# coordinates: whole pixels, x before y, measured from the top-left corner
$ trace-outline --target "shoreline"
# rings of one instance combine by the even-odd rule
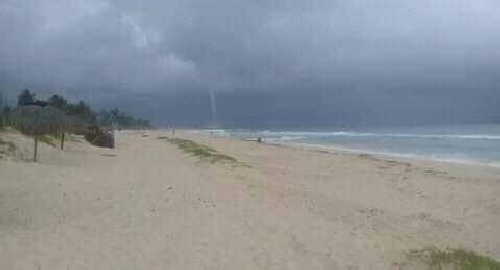
[[[292,140],[287,140],[281,141],[263,137],[262,144],[274,145],[278,145],[287,147],[309,149],[323,151],[332,151],[340,153],[358,155],[368,155],[383,159],[394,159],[411,162],[411,161],[418,162],[430,162],[443,163],[451,165],[476,166],[489,168],[500,169],[500,161],[491,161],[491,162],[469,159],[437,158],[429,156],[397,153],[372,151],[368,150],[351,149],[338,144],[319,144],[303,142],[295,142]],[[236,137],[229,135],[209,134],[203,129],[198,130],[194,129],[187,129],[184,131],[195,132],[195,134],[202,134],[208,136],[212,136],[245,141],[245,138]]]
[[[291,142],[277,143],[266,143],[264,140],[264,143],[271,145],[281,145],[289,147],[303,147],[304,149],[308,149],[322,151],[332,151],[345,154],[362,155],[369,155],[377,158],[386,159],[395,159],[403,161],[427,162],[446,163],[444,164],[455,165],[476,166],[483,167],[500,169],[500,161],[498,162],[487,163],[479,161],[471,160],[448,159],[442,158],[436,158],[428,157],[421,155],[402,154],[383,152],[378,152],[366,150],[349,149],[339,145],[334,144],[328,145],[315,144],[307,143],[295,143]]]
[[[485,170],[494,174],[498,174],[500,180],[500,164],[489,164],[471,161],[444,160],[415,156],[409,156],[387,153],[387,154],[368,151],[348,149],[338,145],[327,145],[304,143],[296,143],[288,141],[283,143],[273,142],[266,142],[265,137],[261,143],[254,141],[248,141],[243,138],[224,135],[220,135],[205,133],[203,129],[185,129],[180,131],[186,134],[191,134],[196,136],[194,137],[213,138],[220,138],[218,139],[247,143],[256,143],[266,146],[273,146],[287,149],[322,153],[324,154],[343,155],[355,158],[362,157],[367,157],[383,161],[395,161],[414,164],[418,166],[435,166],[446,169],[450,168],[462,170],[466,170],[468,168]]]

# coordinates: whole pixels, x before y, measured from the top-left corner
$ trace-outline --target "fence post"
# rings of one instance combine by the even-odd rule
[[[63,131],[61,135],[61,144],[60,146],[61,150],[64,150],[64,144],[65,136],[65,132]]]
[[[34,159],[33,157],[34,162],[37,162],[37,158],[38,146],[38,136],[35,135],[34,138]]]

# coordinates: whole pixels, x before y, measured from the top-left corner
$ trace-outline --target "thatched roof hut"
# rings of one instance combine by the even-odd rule
[[[29,105],[27,106],[21,106],[15,109],[12,114],[12,119],[16,128],[27,135],[36,136],[51,134],[57,134],[68,126],[70,122],[67,116],[61,110],[48,106],[43,107],[34,105]]]
[[[63,148],[64,138],[64,131],[68,125],[69,122],[64,112],[55,108],[48,106],[26,105],[28,106],[20,106],[14,110],[11,116],[14,126],[23,133],[34,137],[34,153],[33,160],[37,162],[38,144],[38,137],[45,135],[62,135],[61,145],[61,149]]]

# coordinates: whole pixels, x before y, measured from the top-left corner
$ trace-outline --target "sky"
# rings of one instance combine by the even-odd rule
[[[214,121],[226,126],[330,126],[451,124],[500,122],[500,2],[496,0],[378,0],[313,0],[309,1],[289,0],[147,0],[0,0],[0,88],[11,101],[21,89],[29,88],[42,97],[57,93],[75,100],[82,99],[98,107],[116,107],[152,120],[159,125],[173,124],[202,126]],[[215,116],[211,113],[211,93],[216,103]]]

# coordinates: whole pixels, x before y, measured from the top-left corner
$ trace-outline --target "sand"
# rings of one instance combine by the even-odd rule
[[[218,138],[186,131],[177,132],[176,136],[207,144],[221,153],[234,157],[248,166],[204,162],[184,153],[175,146],[157,137],[171,134],[163,131],[126,131],[117,133],[117,150],[102,149],[77,141],[67,142],[65,152],[41,143],[39,163],[27,162],[32,141],[17,134],[0,135],[20,146],[15,158],[0,160],[0,269],[93,269],[360,269],[404,269],[404,253],[411,249],[429,246],[466,248],[500,260],[500,168],[394,159],[355,154],[270,145],[225,138]]]

